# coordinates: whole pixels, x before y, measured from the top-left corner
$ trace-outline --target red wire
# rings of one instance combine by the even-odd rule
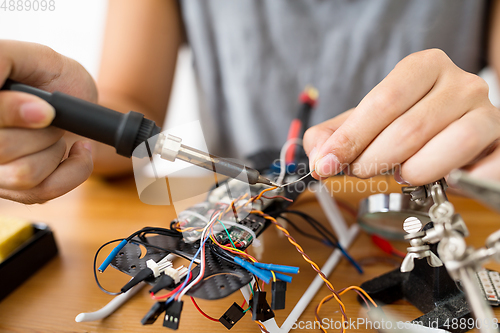
[[[165,295],[159,296],[155,296],[154,293],[150,293],[152,299],[158,300],[167,298],[171,296],[175,293],[180,289],[181,285],[179,285],[179,286],[170,292]]]
[[[246,303],[246,300],[244,300],[241,306],[242,309],[245,305]]]
[[[392,252],[392,254],[401,258],[404,258],[406,255],[407,254],[394,248]]]
[[[205,317],[210,320],[217,322],[219,322],[219,319],[214,318],[208,315],[202,310],[201,309],[196,302],[194,298],[190,296],[191,299],[196,309]]]
[[[375,234],[374,233],[371,237],[373,243],[379,247],[380,249],[388,254],[391,254],[403,258],[407,255],[393,247],[391,243],[387,240]]]
[[[155,296],[152,292],[151,294],[151,298],[156,300],[161,299],[167,298],[171,296],[179,290],[182,285],[181,283],[180,285],[173,290],[168,293],[165,295],[159,296]],[[188,277],[187,275],[188,283],[190,279],[192,275],[192,274],[190,271]]]
[[[203,265],[203,269],[200,270],[199,274],[196,278],[195,280],[199,278],[201,278],[192,286],[194,286],[202,281],[205,271],[205,266],[207,265]],[[202,249],[201,248],[200,264],[205,261],[205,245],[202,241],[201,243]],[[181,293],[179,293],[175,298],[175,300],[179,300]],[[212,226],[213,228],[213,225]]]

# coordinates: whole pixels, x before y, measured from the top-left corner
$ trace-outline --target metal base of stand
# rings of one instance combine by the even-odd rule
[[[461,333],[469,330],[468,325],[460,325],[460,323],[467,323],[467,319],[471,317],[471,312],[467,303],[464,293],[458,289],[455,283],[449,275],[444,266],[438,267],[430,267],[425,259],[415,260],[415,268],[410,272],[403,273],[397,269],[364,283],[360,286],[378,303],[389,304],[401,299],[405,299],[425,314],[415,319],[413,323],[429,327],[443,329],[455,333]],[[435,251],[436,244],[430,249]],[[362,299],[358,299],[362,304]]]

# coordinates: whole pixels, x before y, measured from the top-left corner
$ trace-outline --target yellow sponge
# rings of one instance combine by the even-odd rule
[[[32,224],[28,221],[22,219],[2,216],[0,216],[0,262],[6,259],[13,251],[30,238],[33,234],[33,228]]]

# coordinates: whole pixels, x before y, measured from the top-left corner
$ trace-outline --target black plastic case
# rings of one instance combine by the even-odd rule
[[[57,255],[58,251],[52,231],[46,224],[33,224],[34,229],[34,233],[32,237],[13,252],[10,256],[0,263],[0,302],[19,286],[50,260]]]

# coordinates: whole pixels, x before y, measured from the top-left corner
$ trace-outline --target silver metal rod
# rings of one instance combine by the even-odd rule
[[[498,333],[498,330],[494,328],[494,315],[491,307],[487,304],[476,280],[476,275],[474,269],[465,267],[458,270],[458,274],[466,296],[470,308],[473,313],[474,317],[478,323],[478,330],[483,333]]]

